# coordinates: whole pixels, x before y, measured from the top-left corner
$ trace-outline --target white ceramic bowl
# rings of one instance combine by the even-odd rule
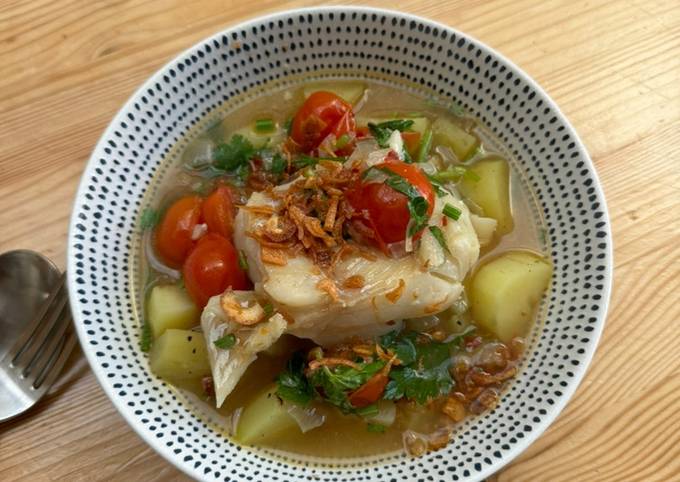
[[[68,252],[68,268],[71,305],[82,347],[102,387],[129,424],[160,454],[195,479],[220,480],[363,481],[372,480],[474,480],[490,475],[519,454],[547,428],[574,393],[594,353],[604,322],[611,285],[612,242],[605,202],[592,163],[573,128],[545,92],[514,64],[483,44],[450,27],[399,12],[351,7],[294,10],[259,18],[225,30],[187,50],[157,72],[126,103],[101,138],[84,172],[72,214]],[[536,327],[521,373],[493,411],[465,422],[448,447],[415,459],[398,453],[352,460],[318,460],[239,446],[220,435],[212,420],[149,371],[147,356],[139,350],[140,323],[137,263],[138,218],[152,177],[163,169],[161,160],[186,132],[236,95],[246,98],[267,82],[287,83],[296,78],[327,75],[330,71],[345,77],[378,78],[430,90],[463,104],[503,141],[537,198],[547,229],[546,234],[555,268],[554,279],[545,306],[545,323]]]

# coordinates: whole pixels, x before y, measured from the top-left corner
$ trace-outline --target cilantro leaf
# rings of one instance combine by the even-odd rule
[[[270,172],[274,174],[282,174],[285,170],[287,166],[287,163],[284,157],[280,153],[276,153],[272,158]]]
[[[305,355],[301,352],[296,352],[288,362],[285,370],[280,373],[276,378],[277,386],[277,395],[283,399],[287,400],[300,405],[306,405],[314,398],[314,392],[304,373],[304,368],[306,364]]]
[[[145,208],[141,215],[140,222],[140,229],[145,230],[153,227],[160,221],[160,216],[159,212],[151,208]]]
[[[368,123],[368,127],[371,133],[380,147],[384,148],[388,146],[388,141],[392,131],[397,130],[401,132],[408,130],[413,126],[414,122],[413,120],[408,120],[398,119],[379,123],[378,124]]]
[[[402,363],[390,370],[390,380],[386,387],[383,398],[391,400],[397,400],[405,397],[416,401],[421,404],[425,403],[430,399],[436,398],[449,392],[454,383],[448,370],[451,363],[451,352],[460,342],[465,333],[447,342],[442,343],[433,341],[419,342],[419,335],[415,331],[398,334],[392,333],[381,337],[380,344],[396,353]]]
[[[368,423],[367,426],[367,431],[373,433],[384,433],[386,429],[385,425],[373,423]]]
[[[229,171],[234,171],[242,166],[247,164],[256,151],[252,144],[246,138],[238,134],[231,137],[229,143],[221,143],[217,145],[213,154],[213,165],[218,169]]]
[[[407,207],[411,218],[415,222],[409,227],[408,236],[412,236],[419,232],[427,223],[429,218],[427,213],[429,206],[429,204],[425,198],[421,196],[409,200]]]
[[[309,377],[310,384],[315,387],[325,400],[336,406],[347,413],[356,411],[350,403],[348,399],[348,394],[362,385],[372,376],[385,366],[385,362],[381,361],[376,361],[371,363],[359,364],[359,369],[343,365],[336,366],[332,368],[325,366],[321,367],[313,372]]]

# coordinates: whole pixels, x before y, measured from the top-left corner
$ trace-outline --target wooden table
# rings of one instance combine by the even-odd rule
[[[518,459],[496,476],[499,480],[680,480],[680,181],[680,5],[675,1],[568,1],[560,2],[403,0],[399,8],[460,28],[508,56],[542,85],[563,109],[587,145],[603,182],[613,224],[615,252],[615,282],[609,317],[597,354],[577,394],[551,428]],[[211,0],[98,2],[83,0],[4,1],[0,5],[0,252],[21,247],[42,251],[64,267],[68,220],[78,180],[93,147],[116,111],[144,80],[176,54],[205,37],[238,21],[272,11],[307,5],[314,2],[276,0],[241,2]],[[186,478],[141,441],[126,424],[103,393],[79,350],[71,359],[66,375],[35,410],[0,429],[0,480],[182,480]],[[398,5],[392,1],[372,1],[364,3],[388,8]]]

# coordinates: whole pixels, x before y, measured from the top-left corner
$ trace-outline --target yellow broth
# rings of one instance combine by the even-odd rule
[[[364,82],[370,90],[368,100],[359,113],[358,117],[396,117],[415,114],[433,119],[445,117],[473,131],[482,141],[482,155],[495,153],[508,160],[511,166],[510,187],[514,230],[501,238],[496,237],[491,245],[482,249],[479,264],[509,249],[526,249],[538,252],[546,252],[545,241],[542,237],[542,221],[534,200],[508,152],[486,128],[470,117],[453,115],[449,106],[439,104],[425,95],[375,81]],[[410,429],[426,433],[443,424],[451,423],[441,411],[401,401],[397,405],[396,422],[383,433],[368,433],[366,421],[356,415],[344,415],[337,409],[325,403],[314,402],[326,419],[323,425],[304,434],[298,430],[290,431],[283,436],[264,445],[274,449],[313,456],[337,458],[376,455],[401,449],[403,430]],[[223,119],[189,134],[187,147],[173,149],[166,160],[167,169],[155,180],[151,204],[162,208],[178,197],[190,192],[209,192],[215,181],[200,174],[188,173],[183,167],[193,147],[204,141],[226,141],[234,130],[252,124],[256,119],[271,118],[282,125],[291,117],[304,100],[301,87],[292,87],[263,95],[234,107],[229,103],[221,109]],[[229,417],[275,380],[295,347],[312,346],[308,341],[296,340],[285,354],[276,356],[262,354],[248,369],[218,412]],[[146,259],[145,247],[142,243],[140,272],[146,286],[166,282],[167,278],[152,269]],[[439,327],[448,333],[458,332],[470,319],[467,313],[457,317],[449,311],[442,314]],[[206,400],[199,380],[183,385]],[[230,427],[220,427],[227,436]],[[450,323],[451,317],[462,321]]]

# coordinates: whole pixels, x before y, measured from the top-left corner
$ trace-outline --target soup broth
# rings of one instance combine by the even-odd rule
[[[540,213],[517,165],[503,146],[478,120],[465,114],[460,107],[414,90],[377,81],[339,81],[317,87],[322,90],[330,85],[339,93],[359,91],[357,98],[345,99],[352,105],[358,134],[365,120],[404,119],[424,119],[428,126],[410,155],[430,163],[428,174],[434,185],[438,174],[460,165],[460,179],[479,177],[472,167],[486,160],[501,160],[510,166],[508,185],[512,227],[505,233],[499,234],[500,220],[495,222],[496,229],[480,249],[478,259],[463,281],[466,288],[460,299],[443,311],[405,321],[403,330],[413,333],[413,343],[437,343],[463,333],[447,367],[453,388],[421,403],[405,396],[385,403],[393,404],[396,413],[391,423],[377,423],[358,411],[345,412],[325,399],[329,395],[317,387],[312,400],[305,406],[322,424],[305,432],[295,427],[286,429],[279,435],[248,443],[282,451],[318,457],[335,458],[377,455],[405,449],[414,455],[443,446],[461,421],[455,413],[461,406],[467,418],[503,402],[500,394],[513,377],[502,378],[501,373],[516,373],[520,363],[523,342],[539,315],[536,310],[537,299],[532,298],[531,322],[522,324],[522,331],[502,339],[505,321],[494,319],[480,324],[472,312],[487,313],[498,300],[485,298],[481,278],[477,287],[473,278],[508,252],[520,253],[515,261],[522,259],[522,253],[547,263],[544,233]],[[289,124],[316,86],[305,84],[263,93],[254,99],[225,105],[215,120],[208,120],[172,150],[165,162],[166,167],[154,182],[143,218],[163,221],[178,200],[193,196],[204,199],[225,183],[232,189],[234,206],[244,206],[257,188],[256,176],[258,167],[250,164],[248,173],[214,169],[216,152],[236,134],[249,128],[253,143],[263,142],[259,149],[273,148],[288,139]],[[258,354],[217,411],[231,423],[219,428],[230,438],[250,403],[276,381],[295,352],[307,353],[321,344],[285,333],[274,345]],[[151,337],[148,326],[151,307],[148,296],[154,287],[170,285],[185,289],[186,265],[169,266],[158,248],[159,224],[146,223],[147,230],[140,238],[139,271],[142,282],[143,312],[147,321],[147,342]],[[422,157],[424,138],[430,135],[437,119],[444,119],[478,141],[478,145],[462,156],[457,147],[445,146],[435,132],[432,144]],[[210,375],[203,374],[199,377],[169,378],[180,390],[188,390],[214,407],[215,395]],[[472,199],[481,189],[473,178],[467,191],[462,180],[444,184],[465,202],[470,212],[481,217],[491,215]],[[473,385],[468,374],[469,392],[456,394],[457,381],[473,370],[500,377],[497,382]],[[397,243],[395,258],[409,256],[408,243],[423,243],[416,236],[405,245]],[[377,136],[375,127],[363,131],[367,140]],[[322,346],[323,356],[330,359],[333,347]],[[301,170],[286,179],[315,175]],[[487,368],[496,361],[500,352],[502,369]],[[253,259],[241,259],[242,250],[238,261],[252,269]],[[193,227],[192,236],[201,239],[201,228]],[[152,367],[159,337],[152,343]],[[400,135],[406,146],[409,137],[407,128]],[[264,165],[277,160],[268,153]],[[484,393],[495,398],[484,405]],[[371,352],[370,360],[378,359],[379,352]],[[352,340],[354,350],[364,341]],[[228,338],[225,343],[239,343],[237,338]],[[335,139],[337,148],[343,138],[341,134]],[[307,372],[314,359],[309,354]],[[194,329],[196,337],[202,336],[201,329]],[[365,360],[356,355],[348,361]],[[474,300],[469,299],[471,293],[479,293]]]

